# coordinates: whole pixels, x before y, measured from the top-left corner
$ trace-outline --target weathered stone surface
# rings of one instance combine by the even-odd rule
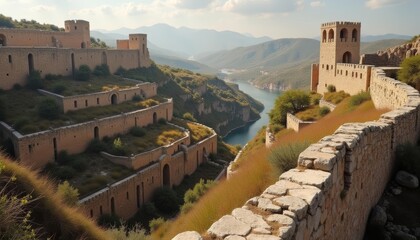
[[[337,159],[335,155],[330,153],[328,153],[319,152],[313,156],[317,159],[314,160],[314,168],[317,169],[325,171],[331,171]]]
[[[289,191],[289,195],[297,197],[303,199],[309,206],[309,211],[311,215],[314,215],[319,204],[319,200],[320,198],[318,196],[323,193],[320,192],[322,191],[316,188],[314,189],[310,189],[304,188],[306,189],[293,189]]]
[[[255,234],[251,234],[246,237],[247,240],[279,240],[279,238],[275,236],[269,235],[263,235]]]
[[[259,198],[258,201],[258,208],[275,213],[281,213],[282,209],[280,206],[273,204],[271,200],[269,199],[263,198]]]
[[[387,217],[385,210],[381,207],[377,205],[371,210],[371,211],[369,219],[369,224],[372,226],[378,226],[378,227],[386,225]]]
[[[409,188],[416,188],[419,186],[419,182],[417,177],[407,172],[403,171],[398,171],[395,179],[397,183],[401,185],[402,186]]]
[[[253,213],[252,211],[240,208],[239,208],[232,210],[232,215],[237,219],[249,225],[253,228],[259,228],[270,229],[271,227],[266,223],[262,217],[258,215]]]
[[[258,199],[260,198],[256,197],[254,197],[250,199],[245,203],[248,204],[255,206],[258,204]]]
[[[299,189],[304,188],[301,185],[294,182],[293,182],[286,180],[280,180],[276,182],[275,185],[280,187],[281,188],[289,190],[292,189]]]
[[[270,186],[264,191],[264,194],[267,194],[281,196],[286,195],[287,191],[287,189],[275,184]]]
[[[280,179],[284,180],[288,180],[299,184],[310,185],[315,186],[323,190],[329,189],[331,187],[332,183],[331,173],[319,170],[314,170],[308,169],[304,170],[292,169],[280,175]]]
[[[273,233],[271,231],[264,228],[255,228],[251,231],[254,233],[261,234],[269,234]]]
[[[287,210],[284,210],[282,213],[282,214],[291,218],[296,221],[297,221],[297,217],[295,213]]]
[[[294,196],[283,196],[273,200],[275,203],[282,207],[282,209],[286,209],[293,212],[297,215],[298,219],[302,219],[306,214],[308,208],[308,204],[302,199]]]
[[[227,237],[223,239],[225,240],[247,240],[243,237],[235,235],[230,235],[232,236],[227,236]]]
[[[267,217],[266,220],[270,222],[276,222],[282,225],[282,226],[286,225],[289,226],[295,225],[295,224],[294,220],[290,217],[282,214],[274,214]]]
[[[214,235],[218,237],[224,237],[228,235],[233,235],[244,236],[248,234],[251,230],[251,228],[249,225],[242,222],[238,220],[234,217],[230,215],[225,215],[216,222],[212,224],[208,231],[209,234]]]
[[[202,240],[202,238],[198,232],[192,231],[186,231],[188,232],[184,232],[177,235],[173,238],[171,239],[174,240]]]

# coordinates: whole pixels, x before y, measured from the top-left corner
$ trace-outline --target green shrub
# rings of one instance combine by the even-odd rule
[[[330,114],[330,109],[329,108],[324,106],[323,108],[322,106],[319,110],[319,112],[320,116],[324,116],[328,114],[329,112]]]
[[[398,72],[398,78],[399,80],[408,84],[412,86],[418,90],[420,90],[420,54],[409,58],[407,58],[400,64],[401,68]]]
[[[279,124],[271,124],[270,127],[271,132],[275,134],[282,130],[283,128],[284,130],[284,126]]]
[[[58,185],[57,193],[61,196],[65,203],[69,205],[70,206],[74,206],[76,205],[78,200],[79,194],[78,190],[70,185],[68,181],[64,181],[64,182]]]
[[[55,84],[52,88],[52,92],[56,93],[57,94],[61,94],[66,90],[66,86],[62,84]]]
[[[189,202],[193,203],[195,202],[202,196],[214,185],[214,181],[209,180],[205,181],[203,179],[199,179],[201,180],[197,183],[195,185],[193,189],[189,189],[184,195],[184,201],[185,203]]]
[[[269,112],[270,120],[270,124],[279,124],[286,125],[286,118],[288,112],[293,114],[297,112],[306,108],[310,103],[310,97],[308,93],[301,90],[288,90],[282,94],[276,99],[274,108]]]
[[[118,227],[121,226],[121,220],[117,215],[113,214],[102,214],[98,219],[98,225],[108,228],[114,227]]]
[[[41,88],[43,88],[43,83],[41,77],[40,72],[36,70],[37,71],[31,71],[28,76],[27,81],[26,87],[30,89],[35,90]]]
[[[159,118],[158,121],[159,124],[165,125],[167,123],[166,119],[162,118]]]
[[[77,71],[76,72],[76,80],[83,81],[88,81],[90,79],[91,69],[86,65],[81,65]]]
[[[89,144],[86,151],[94,153],[98,153],[102,151],[105,151],[107,148],[106,144],[98,139],[93,139]]]
[[[340,91],[338,92],[328,92],[324,94],[324,100],[325,100],[334,104],[338,104],[339,103],[346,98],[350,96],[349,94],[344,92],[345,91]]]
[[[193,189],[189,189],[185,192],[184,197],[184,202],[187,203],[189,202],[192,203],[196,202],[199,198],[200,197],[196,192],[195,193]]]
[[[38,115],[42,118],[53,120],[59,118],[61,112],[61,108],[60,107],[55,100],[50,98],[46,98],[39,103],[38,108]]]
[[[74,159],[70,156],[66,150],[63,150],[59,152],[57,156],[57,162],[60,164],[64,164],[68,163]]]
[[[146,133],[145,129],[142,128],[142,127],[134,126],[136,127],[132,127],[130,130],[130,134],[132,134],[134,136],[139,137],[143,137]]]
[[[366,101],[370,100],[371,98],[370,93],[368,92],[361,92],[356,95],[351,96],[350,100],[349,101],[350,106],[357,106]]]
[[[50,81],[52,80],[56,80],[62,77],[61,75],[50,74],[46,74],[45,77],[45,79]]]
[[[336,87],[333,85],[328,85],[327,88],[328,92],[333,93],[331,92],[336,92]]]
[[[309,146],[309,143],[305,142],[301,143],[293,143],[273,148],[269,154],[268,157],[269,162],[273,165],[279,174],[280,174],[293,168],[297,166],[297,160],[300,153]]]
[[[139,95],[135,95],[132,97],[132,101],[137,102],[141,101],[142,100],[144,99]]]
[[[407,144],[398,145],[396,149],[396,157],[397,161],[399,164],[401,169],[411,173],[419,177],[420,177],[420,147],[410,143],[405,143]]]
[[[120,76],[124,76],[126,74],[127,70],[122,67],[119,67],[115,73],[113,74]]]
[[[157,189],[155,191],[152,198],[154,204],[159,211],[169,214],[177,211],[179,206],[178,204],[178,200],[176,194],[170,187],[165,186]]]
[[[194,204],[195,203],[189,202],[185,202],[181,207],[180,211],[182,214],[186,214],[188,212],[193,208]]]
[[[320,100],[322,97],[322,95],[320,94],[315,93],[311,93],[310,98],[311,96],[311,101],[310,99],[311,105],[318,105]]]
[[[147,235],[146,236],[146,231],[140,226],[142,225],[137,224],[129,228],[128,228],[123,224],[119,227],[114,227],[110,229],[107,230],[108,235],[110,235],[111,239],[116,240],[145,240],[149,239]]]
[[[141,213],[146,216],[150,218],[154,218],[158,216],[156,207],[155,206],[152,202],[147,202],[142,206]]]
[[[197,121],[191,113],[187,112],[185,113],[184,113],[182,117],[187,120],[195,122]]]
[[[76,170],[80,172],[81,172],[85,171],[88,167],[88,164],[82,159],[76,159],[72,160],[67,164]]]
[[[160,227],[161,225],[165,223],[165,220],[163,218],[159,217],[159,218],[152,219],[149,223],[149,228],[150,226],[151,231],[153,231]]]
[[[61,167],[57,167],[57,168],[54,172],[50,172],[52,173],[54,177],[56,177],[61,180],[67,180],[71,179],[76,175],[76,171],[71,167],[67,166],[59,166]]]
[[[110,71],[108,65],[106,64],[103,64],[96,66],[93,72],[93,75],[98,76],[108,76],[110,75]]]

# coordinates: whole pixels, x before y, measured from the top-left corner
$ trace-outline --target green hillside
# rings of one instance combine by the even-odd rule
[[[153,53],[155,52],[151,52],[151,59],[157,63],[158,64],[163,65],[167,65],[175,68],[179,68],[189,70],[195,72],[206,74],[216,74],[218,71],[215,69],[204,64],[198,62],[177,57],[173,56],[164,55],[158,54]]]
[[[308,88],[310,80],[310,65],[319,61],[319,48],[320,44],[318,40],[301,38],[299,39],[280,39],[248,47],[237,48],[229,51],[224,51],[201,58],[199,61],[215,68],[221,69],[226,68],[238,70],[227,77],[235,81],[248,81],[262,88],[288,89],[293,88]],[[394,46],[398,45],[406,41],[401,39],[386,39],[361,44],[361,53],[373,53]]]

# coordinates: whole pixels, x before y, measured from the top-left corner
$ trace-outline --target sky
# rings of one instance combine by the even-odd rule
[[[320,35],[319,30],[321,23],[336,21],[353,21],[362,22],[362,35],[379,35],[389,33],[405,34],[410,36],[420,34],[420,27],[417,20],[420,9],[420,0],[414,0],[134,0],[128,1],[121,0],[0,0],[0,13],[15,19],[35,20],[42,23],[51,23],[63,28],[64,20],[77,19],[89,20],[91,29],[113,30],[124,27],[129,28],[135,28],[143,26],[149,26],[159,23],[165,23],[175,27],[187,27],[197,29],[214,29],[220,31],[227,30],[249,34],[257,37],[266,36],[275,39],[289,37],[315,37]]]

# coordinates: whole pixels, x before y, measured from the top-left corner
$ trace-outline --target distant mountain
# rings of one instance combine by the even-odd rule
[[[249,46],[272,40],[271,38],[265,37],[261,37],[257,38],[252,36],[230,31],[221,31],[202,29],[193,29],[185,27],[176,28],[166,24],[157,24],[152,26],[142,27],[134,29],[123,28],[106,32],[104,33],[113,33],[127,35],[130,33],[144,33],[148,34],[148,40],[161,48],[168,49],[190,56],[195,56],[204,52],[213,52],[230,49],[242,46]]]
[[[319,61],[319,49],[320,45],[319,41],[312,39],[296,38],[298,39],[279,39],[252,46],[238,48],[227,51],[223,51],[200,58],[198,61],[218,69],[235,69],[232,74],[228,75],[231,80],[244,81],[249,81],[261,88],[278,89],[301,88],[305,88],[309,85],[310,75],[310,65]],[[361,53],[372,53],[400,44],[406,41],[399,39],[390,39],[371,42],[361,44]]]
[[[371,42],[375,41],[393,39],[398,39],[409,40],[413,37],[412,36],[396,34],[385,34],[381,35],[365,35],[361,37],[362,42]]]
[[[158,64],[163,65],[167,65],[176,68],[186,69],[195,72],[206,74],[216,75],[219,71],[214,68],[212,68],[204,64],[194,61],[181,58],[174,56],[163,55],[161,54],[152,52],[151,55],[151,59]]]

